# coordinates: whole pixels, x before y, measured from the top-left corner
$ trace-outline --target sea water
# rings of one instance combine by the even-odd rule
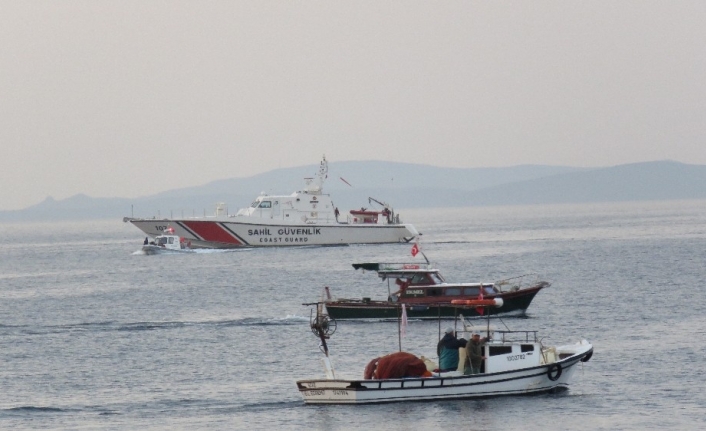
[[[450,281],[487,282],[534,272],[553,285],[537,294],[525,318],[505,318],[492,324],[516,330],[539,330],[543,344],[567,344],[585,338],[595,345],[592,360],[579,366],[567,391],[543,395],[360,406],[305,406],[294,381],[324,376],[319,341],[309,329],[310,308],[301,304],[318,300],[327,285],[335,297],[387,297],[387,287],[373,272],[353,271],[352,262],[413,261],[409,244],[372,246],[285,248],[147,256],[137,253],[144,237],[140,231],[120,220],[0,225],[0,429],[109,429],[171,430],[175,429],[324,430],[375,429],[396,430],[429,429],[535,430],[706,429],[706,301],[704,291],[706,252],[706,201],[681,201],[608,204],[402,210],[402,218],[422,232],[421,249]],[[328,344],[337,377],[360,378],[369,359],[401,349],[434,358],[439,322],[410,321],[403,338],[398,338],[397,322],[339,322]]]

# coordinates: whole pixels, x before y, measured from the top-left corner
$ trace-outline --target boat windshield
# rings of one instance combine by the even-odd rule
[[[261,202],[260,203],[259,208],[271,208],[271,201],[263,201]]]

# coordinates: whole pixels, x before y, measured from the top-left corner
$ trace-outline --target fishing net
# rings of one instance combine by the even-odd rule
[[[425,377],[431,375],[422,359],[410,353],[404,352],[398,352],[371,360],[364,369],[364,379],[389,379],[411,377]]]

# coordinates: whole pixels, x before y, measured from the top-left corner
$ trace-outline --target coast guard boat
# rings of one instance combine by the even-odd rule
[[[369,203],[381,205],[380,211],[367,209],[355,210],[344,216],[334,206],[330,195],[323,193],[323,184],[327,176],[328,165],[324,155],[316,178],[307,178],[305,188],[290,195],[268,195],[263,193],[254,200],[250,207],[239,210],[235,215],[227,215],[223,205],[217,206],[216,216],[175,219],[139,218],[125,217],[122,221],[131,223],[150,236],[155,237],[162,234],[167,229],[173,229],[175,234],[191,242],[193,248],[218,248],[301,246],[317,246],[409,242],[419,234],[413,225],[403,223],[389,204],[369,197]]]

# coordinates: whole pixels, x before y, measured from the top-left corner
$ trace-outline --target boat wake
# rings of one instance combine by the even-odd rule
[[[131,254],[144,256],[151,255],[173,255],[196,254],[206,254],[229,253],[233,253],[244,252],[254,250],[250,247],[241,247],[243,248],[221,249],[192,249],[187,252],[181,251],[164,250],[157,253],[147,253],[141,249],[136,251]]]
[[[2,412],[11,414],[13,413],[17,414],[28,413],[49,413],[66,412],[71,410],[66,409],[50,407],[26,406],[20,406],[0,410]]]
[[[10,334],[37,335],[80,332],[144,331],[159,330],[168,330],[198,326],[204,327],[259,326],[280,326],[309,324],[309,317],[293,315],[282,317],[249,318],[220,320],[192,321],[132,322],[116,322],[112,321],[100,322],[91,322],[61,325],[40,326],[18,325],[0,325],[0,336]]]

